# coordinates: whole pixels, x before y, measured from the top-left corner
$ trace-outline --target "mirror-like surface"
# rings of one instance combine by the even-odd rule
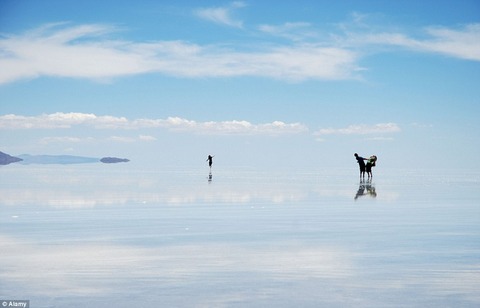
[[[102,165],[48,166],[17,166],[0,167],[0,298],[29,299],[32,307],[317,307],[363,307],[436,306],[473,307],[480,304],[480,175],[474,172],[450,172],[379,170],[372,181],[358,181],[356,170],[340,170],[259,172],[249,169],[213,170],[211,176],[208,170],[138,170],[134,168]]]

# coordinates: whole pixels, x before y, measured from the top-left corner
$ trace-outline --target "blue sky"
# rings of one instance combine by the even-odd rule
[[[224,168],[231,166],[271,167],[296,166],[317,169],[326,166],[356,168],[353,153],[379,156],[379,167],[479,168],[480,104],[480,3],[476,1],[116,1],[18,1],[0,0],[0,151],[12,154],[60,154],[127,157],[136,162],[156,162],[161,165],[202,165],[208,154],[216,155],[215,165]]]

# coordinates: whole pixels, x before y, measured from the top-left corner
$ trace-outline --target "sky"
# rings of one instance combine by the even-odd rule
[[[213,167],[227,169],[232,166],[263,168],[301,167],[316,170],[327,167],[357,168],[353,153],[363,156],[378,155],[377,168],[455,168],[480,170],[480,29],[480,1],[428,1],[128,1],[0,0],[0,150],[12,155],[37,154],[126,157],[139,164],[165,166],[206,166],[206,156],[215,155]]]

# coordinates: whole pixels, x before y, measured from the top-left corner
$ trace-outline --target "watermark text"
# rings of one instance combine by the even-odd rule
[[[30,306],[30,301],[28,300],[5,300],[1,299],[0,302],[0,308],[7,307],[25,308],[29,308]]]

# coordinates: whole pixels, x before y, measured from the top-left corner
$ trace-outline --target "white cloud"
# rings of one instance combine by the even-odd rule
[[[471,24],[460,30],[454,30],[443,27],[430,28],[426,30],[432,37],[432,39],[421,42],[421,48],[426,51],[436,52],[464,59],[480,61],[480,24]]]
[[[285,38],[290,39],[296,41],[301,40],[305,38],[318,36],[311,28],[311,24],[304,22],[288,22],[281,25],[270,25],[264,24],[259,26],[258,29],[262,32],[271,35]]]
[[[480,23],[476,23],[467,25],[460,29],[453,29],[445,27],[429,27],[424,30],[426,37],[419,40],[404,33],[392,32],[375,33],[366,35],[358,34],[352,36],[353,40],[362,45],[369,45],[376,44],[397,46],[406,48],[415,51],[441,54],[453,57],[467,60],[480,61]]]
[[[234,18],[232,15],[233,11],[239,8],[245,7],[245,3],[238,1],[232,3],[228,6],[220,7],[205,8],[199,9],[195,11],[195,15],[201,18],[215,23],[224,25],[232,27],[241,28],[243,27],[243,22]]]
[[[0,129],[44,129],[67,128],[77,125],[82,125],[93,126],[97,128],[112,128],[127,127],[128,120],[124,117],[102,116],[97,116],[93,114],[79,113],[66,113],[59,112],[51,114],[44,114],[37,116],[24,116],[11,114],[0,116]]]
[[[136,141],[136,139],[131,137],[117,136],[112,136],[108,139],[111,141],[125,143],[131,143]]]
[[[417,128],[433,128],[433,124],[422,123],[412,122],[414,123],[410,123],[411,126]]]
[[[54,137],[44,137],[39,140],[40,144],[46,145],[54,143],[88,143],[92,142],[99,141],[99,139],[91,137],[81,137],[83,138],[78,137],[64,136],[58,137],[52,136]],[[140,135],[136,137],[114,136],[108,137],[108,140],[116,142],[131,143],[129,142],[143,141],[148,142],[158,140],[155,137],[147,135]]]
[[[371,137],[373,138],[368,138],[365,140],[378,141],[392,141],[395,139],[391,137]]]
[[[138,138],[139,140],[144,141],[155,141],[158,139],[154,137],[153,136],[145,135],[139,135]]]
[[[318,136],[325,135],[331,135],[335,134],[344,135],[359,135],[376,134],[395,133],[401,131],[400,127],[394,123],[378,123],[380,124],[370,125],[361,124],[359,125],[350,125],[344,128],[326,128],[320,129],[313,134]]]
[[[113,31],[110,27],[95,25],[83,25],[75,27],[57,29],[59,25],[55,24],[32,31],[21,36],[11,36],[0,40],[0,49],[2,53],[0,60],[0,83],[10,82],[22,78],[32,78],[44,75],[64,77],[108,78],[114,76],[145,72],[145,55],[134,51],[134,46],[126,42],[97,40],[109,31]]]
[[[258,134],[265,135],[293,134],[306,132],[308,129],[305,125],[298,123],[290,123],[290,124],[279,121],[275,121],[270,123],[258,124],[253,124],[247,121],[225,121],[217,122],[213,121],[205,122],[198,122],[175,117],[176,118],[171,117],[160,121],[159,126],[168,128],[173,131],[179,131],[190,132],[198,134],[229,135],[254,135]]]
[[[12,114],[0,116],[0,129],[16,130],[17,129],[64,129],[81,125],[97,129],[130,129],[161,128],[176,132],[185,132],[197,134],[224,135],[274,135],[303,133],[308,131],[307,127],[300,123],[286,123],[279,121],[274,121],[270,123],[266,123],[254,124],[247,121],[217,121],[199,122],[178,117],[169,117],[166,119],[141,119],[129,120],[123,117],[105,116],[97,116],[93,114],[75,113],[60,113],[44,114],[37,116],[26,117]],[[116,137],[112,137],[112,140],[119,141],[128,142],[132,141],[132,138]],[[155,140],[155,138],[151,136],[140,135],[139,139],[145,141]]]
[[[21,79],[48,76],[76,78],[84,78],[102,81],[115,77],[155,72],[168,75],[193,78],[198,77],[257,76],[287,80],[321,79],[332,80],[353,78],[357,69],[355,53],[346,49],[313,44],[301,44],[286,46],[271,46],[264,48],[258,46],[255,50],[241,52],[223,47],[193,44],[179,41],[162,41],[143,43],[108,39],[105,35],[116,30],[112,27],[97,25],[86,25],[67,27],[63,23],[46,26],[18,36],[9,36],[0,39],[0,84],[17,81]]]
[[[60,143],[75,143],[90,142],[95,140],[94,138],[90,137],[83,138],[75,137],[71,137],[65,136],[67,137],[45,137],[39,140],[41,144]]]
[[[0,85],[18,80],[46,76],[74,78],[83,78],[100,81],[107,81],[116,77],[150,73],[155,73],[188,78],[249,76],[263,77],[291,81],[300,81],[308,79],[327,80],[342,80],[356,78],[360,68],[358,64],[361,55],[372,54],[363,52],[365,48],[374,50],[376,45],[399,47],[418,52],[437,53],[468,60],[480,61],[480,23],[469,24],[462,28],[432,27],[426,28],[424,37],[416,38],[401,32],[388,32],[370,28],[364,24],[353,29],[342,28],[339,33],[331,33],[322,40],[317,33],[313,32],[310,24],[305,22],[295,22],[278,25],[261,25],[257,28],[261,32],[292,39],[295,43],[286,45],[274,44],[264,44],[241,50],[232,45],[228,49],[224,44],[210,45],[203,45],[180,41],[164,41],[142,42],[111,39],[108,35],[119,30],[113,26],[92,24],[74,26],[65,23],[49,24],[18,35],[5,35],[0,38]],[[240,22],[231,18],[230,12],[245,5],[241,2],[235,2],[223,8],[198,10],[199,14],[222,23],[239,26]],[[299,42],[308,37],[312,39],[309,44]]]

